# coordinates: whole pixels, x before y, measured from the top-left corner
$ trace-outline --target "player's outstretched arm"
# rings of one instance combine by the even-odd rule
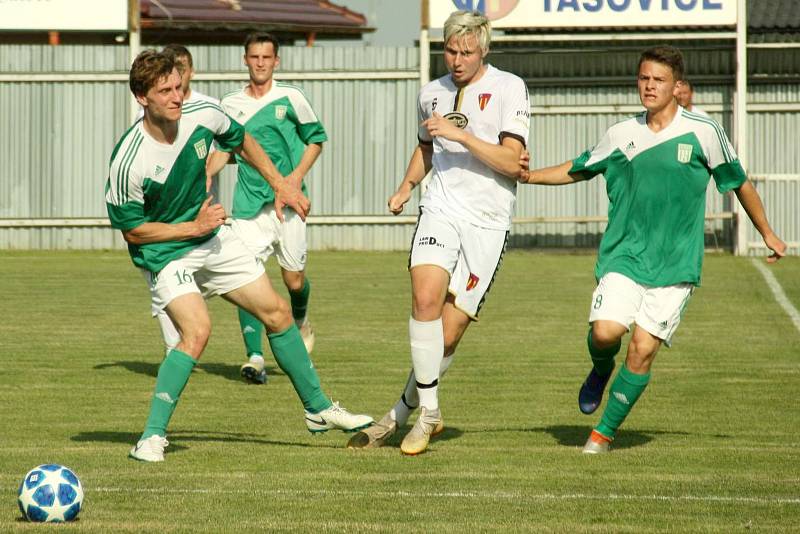
[[[411,157],[404,177],[396,191],[388,200],[388,207],[390,212],[394,215],[399,215],[403,210],[404,206],[410,198],[412,191],[424,178],[432,168],[432,164],[431,159],[433,150],[432,145],[419,143],[414,150]]]
[[[746,180],[735,192],[739,201],[742,205],[751,221],[762,237],[766,245],[773,253],[767,258],[767,262],[772,263],[777,261],[785,255],[787,245],[774,233],[769,224],[762,202],[758,193],[750,180]]]
[[[183,241],[200,237],[207,235],[224,223],[226,218],[224,207],[220,204],[212,204],[213,197],[209,196],[202,205],[194,221],[172,224],[167,223],[151,222],[144,223],[130,230],[122,232],[124,239],[131,244],[138,245],[168,241]]]
[[[522,183],[545,185],[562,185],[574,183],[584,179],[581,175],[568,173],[572,167],[572,161],[568,161],[559,165],[531,170],[523,169],[518,180]],[[520,163],[526,166],[525,160],[523,156]]]

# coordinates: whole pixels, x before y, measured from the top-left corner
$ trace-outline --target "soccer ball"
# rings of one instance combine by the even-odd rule
[[[66,467],[56,464],[46,464],[36,467],[27,473],[18,490],[18,505],[23,515],[29,520],[35,522],[56,522],[71,521],[76,518],[81,509],[84,495],[81,483],[73,471]]]

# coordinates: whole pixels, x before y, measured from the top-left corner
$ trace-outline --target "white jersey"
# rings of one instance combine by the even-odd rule
[[[690,112],[707,118],[710,118],[709,114],[704,110],[695,105],[693,105],[691,109],[692,110],[685,110]]]
[[[449,74],[431,82],[422,88],[418,97],[418,118],[420,123],[433,115],[434,111],[446,117],[452,122],[483,141],[499,145],[503,138],[509,136],[519,140],[525,147],[528,143],[530,106],[527,86],[521,78],[487,64],[487,70],[478,81],[463,88],[455,86]],[[418,135],[420,143],[433,143],[432,178],[420,204],[481,227],[502,230],[510,228],[514,208],[517,184],[515,180],[497,172],[471,154],[462,144],[439,137],[432,139],[426,128],[420,125]]]
[[[208,96],[199,92],[195,90],[192,90],[189,98],[184,100],[183,105],[187,104],[199,102],[208,102],[219,106],[220,102],[218,99]],[[142,119],[144,115],[144,108],[140,106],[136,118],[136,120]]]

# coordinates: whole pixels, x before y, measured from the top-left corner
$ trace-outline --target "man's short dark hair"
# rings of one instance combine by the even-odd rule
[[[279,45],[278,39],[272,34],[265,32],[256,32],[248,35],[245,40],[244,45],[245,54],[247,54],[249,46],[254,43],[272,43],[274,52],[276,56],[278,55]]]
[[[183,63],[183,58],[184,58],[189,69],[193,69],[193,58],[189,50],[183,45],[173,43],[165,46],[162,51],[164,53],[172,56],[174,61],[178,63]]]
[[[129,78],[129,85],[132,92],[135,96],[143,96],[163,78],[169,76],[176,67],[175,59],[172,56],[152,49],[147,49],[138,54],[131,67]]]
[[[679,49],[669,45],[660,45],[644,50],[641,55],[637,71],[641,68],[642,63],[646,61],[650,61],[662,64],[671,68],[675,81],[684,80],[685,76],[685,72],[684,61],[682,53]]]
[[[691,91],[689,92],[694,92],[694,86],[692,82],[687,78],[684,78],[680,81]]]

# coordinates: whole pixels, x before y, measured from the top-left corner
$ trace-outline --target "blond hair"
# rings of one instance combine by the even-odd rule
[[[444,27],[444,43],[447,44],[454,35],[459,39],[471,34],[475,35],[479,45],[484,55],[488,52],[491,38],[491,25],[489,20],[483,14],[478,11],[456,11],[451,14],[445,22]]]

